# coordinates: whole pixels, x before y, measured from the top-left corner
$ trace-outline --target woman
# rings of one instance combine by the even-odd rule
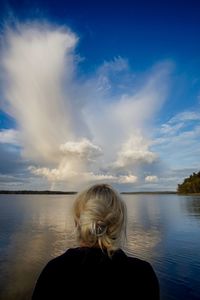
[[[159,284],[153,268],[148,262],[135,258],[127,256],[121,249],[121,243],[125,237],[126,225],[126,206],[116,191],[110,185],[104,184],[99,184],[91,187],[80,194],[76,199],[73,207],[76,230],[79,247],[68,249],[65,253],[49,262],[40,275],[33,293],[32,300],[43,299],[75,299],[80,297],[84,299],[94,299],[98,298],[109,299],[114,299],[114,297],[125,299],[146,299],[159,300]]]

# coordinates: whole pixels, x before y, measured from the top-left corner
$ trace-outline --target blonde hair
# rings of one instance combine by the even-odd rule
[[[116,250],[121,246],[122,238],[126,236],[126,208],[125,204],[122,200],[118,193],[108,184],[97,184],[80,193],[77,197],[75,201],[73,209],[74,211],[74,220],[75,220],[78,242],[85,246],[92,247],[99,247],[103,250],[107,250],[109,257]]]

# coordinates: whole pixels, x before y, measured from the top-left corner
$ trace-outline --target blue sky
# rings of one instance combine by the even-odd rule
[[[121,190],[175,190],[178,182],[195,171],[199,171],[200,140],[200,1],[116,1],[51,1],[4,1],[0,3],[1,45],[1,59],[0,122],[0,189],[62,189],[77,188],[76,184],[82,173],[83,183],[100,181],[109,181]],[[47,86],[45,74],[58,69],[56,52],[53,64],[50,56],[51,50],[44,59],[44,74],[37,73],[39,68],[30,68],[30,61],[38,63],[36,55],[37,44],[48,53],[38,33],[42,32],[44,39],[48,33],[50,46],[62,52],[62,39],[70,37],[72,44],[64,55],[69,56],[69,62],[64,67],[59,69],[58,78],[64,73],[63,81],[65,87],[49,102],[53,109],[42,110],[41,103],[46,103],[47,92],[42,90]],[[43,127],[49,128],[53,110],[61,114],[54,122],[59,137],[54,138],[58,144],[53,154],[60,152],[56,161],[48,150],[52,145],[54,130],[45,131]],[[25,76],[20,72],[22,65],[30,76],[27,84],[32,92],[31,100],[26,100],[26,91],[14,87],[21,85]],[[65,103],[66,114],[60,113],[61,103],[53,103],[59,94]],[[28,59],[23,60],[17,50],[17,38],[24,55]],[[27,35],[32,37],[33,47],[27,44]],[[36,94],[34,87],[35,77],[40,88]],[[66,135],[61,135],[60,126],[66,129]],[[29,107],[33,107],[32,116],[28,111]],[[10,65],[13,64],[17,69],[16,73]],[[34,137],[38,146],[32,144]],[[66,123],[65,117],[73,120]],[[43,98],[35,100],[41,93]],[[52,87],[52,95],[57,87]],[[78,157],[79,166],[75,163]],[[57,39],[53,38],[56,31]],[[41,140],[46,141],[45,147]]]

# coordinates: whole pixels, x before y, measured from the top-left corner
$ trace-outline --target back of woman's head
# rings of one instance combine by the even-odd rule
[[[74,206],[74,216],[75,222],[77,229],[77,236],[79,243],[85,246],[92,247],[99,247],[107,250],[110,256],[114,250],[119,249],[122,238],[125,237],[126,225],[126,207],[124,203],[119,195],[110,185],[106,184],[98,184],[93,186],[79,194],[75,201]]]

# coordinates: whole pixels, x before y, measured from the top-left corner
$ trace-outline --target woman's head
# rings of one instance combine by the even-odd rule
[[[107,250],[110,255],[113,251],[119,248],[122,237],[125,236],[126,224],[126,208],[124,203],[119,195],[110,185],[104,184],[98,184],[91,187],[79,194],[75,201],[74,206],[74,216],[75,222],[77,229],[77,235],[79,243],[85,246],[91,247],[98,246],[102,248]]]

